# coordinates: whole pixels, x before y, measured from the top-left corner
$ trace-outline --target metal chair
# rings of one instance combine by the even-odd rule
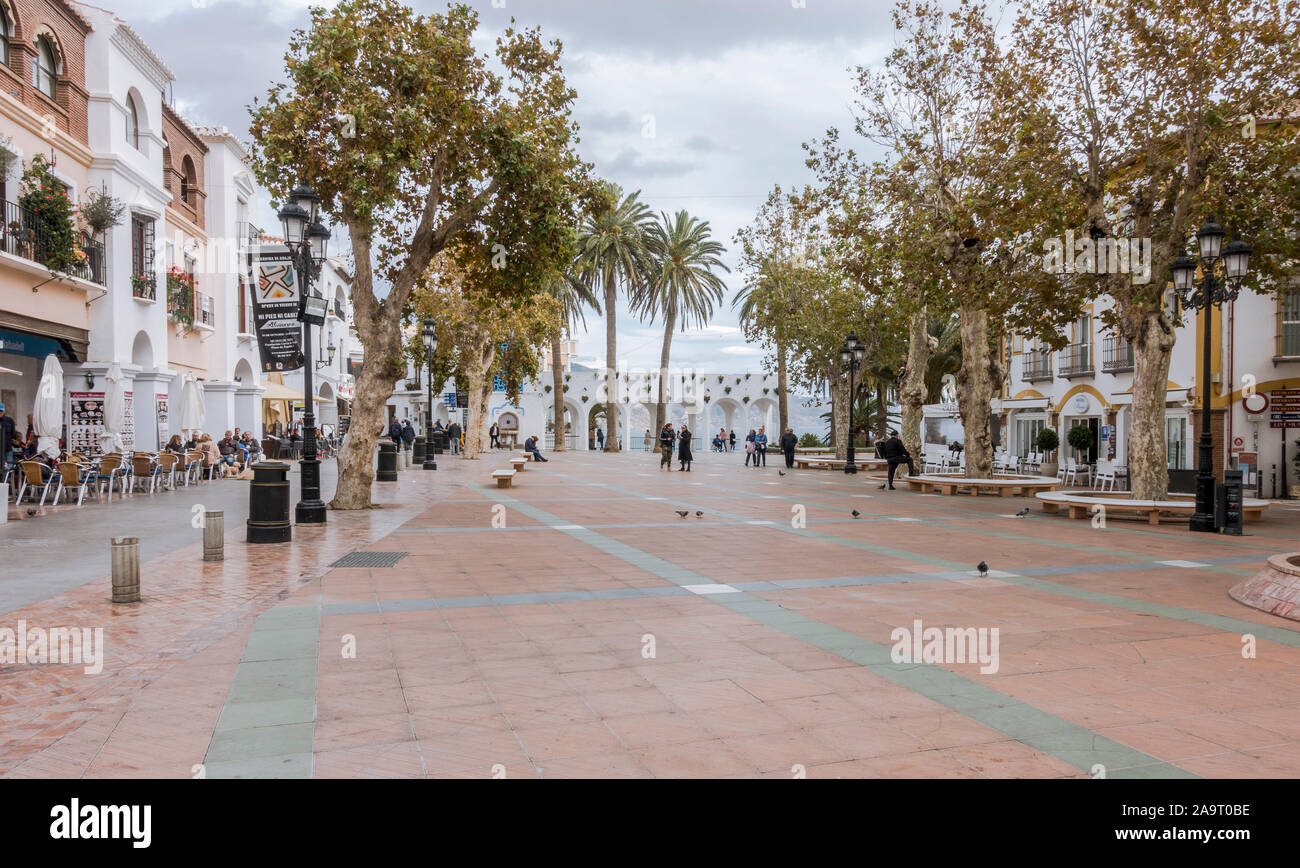
[[[148,479],[149,489],[148,493],[152,495],[160,477],[160,465],[156,464],[148,457],[140,453],[136,453],[131,459],[133,487],[138,484],[143,489],[144,482]]]
[[[66,489],[70,498],[73,487],[77,488],[77,506],[81,506],[92,474],[90,470],[84,469],[74,461],[64,461],[59,463],[59,481],[52,504],[57,505],[62,494]]]
[[[48,478],[44,476],[43,471],[44,466],[41,462],[33,460],[25,460],[20,462],[20,466],[23,477],[15,505],[20,504],[24,495],[29,489],[31,493],[31,499],[35,500],[35,491],[38,486],[42,489],[42,493],[39,506],[43,507],[51,484],[57,485],[60,476],[57,472],[51,473]]]
[[[114,454],[102,456],[97,469],[94,472],[93,481],[101,495],[105,486],[107,487],[108,500],[111,504],[113,486],[116,482],[119,488],[119,495],[125,497],[126,474],[122,465],[122,456]]]

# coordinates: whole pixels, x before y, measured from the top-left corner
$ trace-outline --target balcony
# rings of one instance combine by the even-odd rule
[[[1060,376],[1068,379],[1077,377],[1094,375],[1093,353],[1091,345],[1087,343],[1069,344],[1060,351],[1060,360],[1058,366]]]
[[[4,252],[45,266],[52,242],[39,219],[33,212],[15,203],[6,201],[3,205],[3,223],[0,227],[0,249]],[[82,259],[80,263],[59,272],[104,286],[106,282],[105,258],[103,244],[92,240],[86,233],[78,233]]]
[[[1118,336],[1105,337],[1103,348],[1103,371],[1109,373],[1127,372],[1134,370],[1134,359],[1133,348],[1125,338]]]
[[[1035,382],[1053,379],[1051,363],[1051,354],[1050,350],[1025,351],[1023,358],[1023,369],[1022,380],[1026,382]]]

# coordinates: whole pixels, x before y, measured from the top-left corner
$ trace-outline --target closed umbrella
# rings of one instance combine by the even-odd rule
[[[63,372],[57,357],[51,354],[46,357],[41,380],[37,392],[33,415],[33,426],[38,437],[38,453],[48,456],[53,460],[58,460],[60,453],[59,440],[62,433],[63,417],[63,397],[64,391]]]
[[[180,420],[181,430],[191,438],[202,432],[205,421],[205,409],[201,390],[196,379],[192,375],[188,375],[182,386],[182,394]]]
[[[106,376],[107,387],[104,402],[104,413],[103,417],[104,429],[99,438],[101,452],[121,454],[126,450],[121,436],[125,420],[125,386],[119,363],[114,362]]]

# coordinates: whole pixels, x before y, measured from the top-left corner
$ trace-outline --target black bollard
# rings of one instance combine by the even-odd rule
[[[375,481],[386,482],[398,482],[398,465],[397,444],[389,441],[379,443],[378,467]]]
[[[417,435],[413,443],[413,449],[411,461],[412,466],[421,465],[425,462],[425,439],[423,435]]]
[[[449,439],[445,429],[435,431],[433,435],[434,455],[441,455],[445,449],[449,448]]]
[[[250,485],[249,517],[247,521],[247,543],[276,543],[292,541],[292,526],[290,520],[290,484],[287,478],[289,465],[279,462],[263,462],[253,465],[254,478]]]

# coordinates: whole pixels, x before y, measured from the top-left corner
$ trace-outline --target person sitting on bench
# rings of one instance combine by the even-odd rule
[[[533,457],[534,461],[541,462],[545,462],[549,460],[542,456],[538,448],[538,439],[533,436],[526,439],[524,446],[524,451],[530,453]]]

